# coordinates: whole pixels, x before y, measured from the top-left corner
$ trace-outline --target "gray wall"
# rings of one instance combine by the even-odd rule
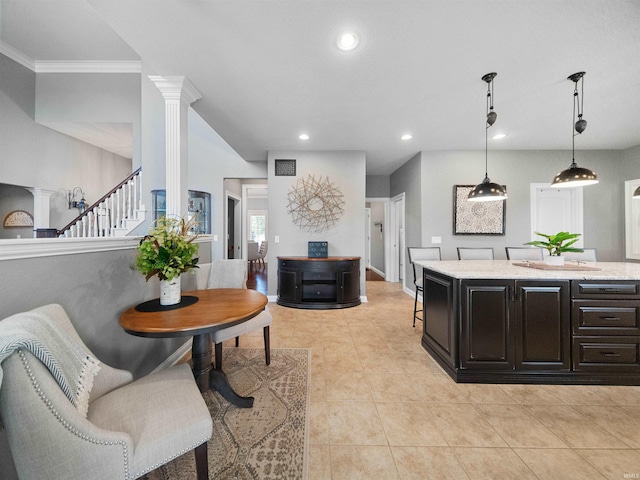
[[[366,175],[366,197],[377,198],[386,198],[390,196],[390,176],[372,175]]]
[[[364,255],[365,251],[365,158],[364,152],[333,152],[288,151],[284,152],[269,152],[268,157],[269,209],[269,263],[276,266],[276,256],[308,256],[308,241],[327,241],[329,245],[329,256],[361,256],[361,295],[365,295]],[[296,186],[298,180],[305,178],[309,175],[313,175],[320,181],[320,176],[329,178],[344,195],[344,213],[339,222],[335,227],[319,233],[304,231],[294,224],[287,208],[289,190]],[[276,158],[296,159],[296,176],[274,176],[275,163]],[[275,296],[277,289],[277,275],[273,274],[268,277],[268,293]],[[274,236],[279,236],[280,242],[274,243]]]
[[[405,192],[405,247],[421,246],[423,242],[422,237],[422,224],[423,220],[422,211],[429,206],[424,206],[423,200],[424,196],[422,186],[424,181],[422,177],[423,173],[421,169],[423,154],[419,153],[391,174],[391,188],[390,192],[391,198]],[[402,252],[405,257],[404,266],[404,279],[407,279],[406,286],[413,286],[412,282],[407,280],[413,278],[412,268],[408,258],[406,247],[404,252]]]
[[[3,273],[0,277],[0,319],[50,303],[58,303],[64,308],[81,337],[100,360],[112,366],[129,370],[137,377],[147,373],[155,368],[189,338],[163,339],[149,339],[126,334],[118,324],[119,315],[131,306],[159,296],[159,286],[157,277],[145,282],[143,275],[131,269],[137,251],[133,248],[119,251],[65,255],[36,258],[0,261],[0,268]],[[200,262],[210,262],[210,246],[205,243],[199,246]],[[195,289],[195,278],[186,273],[183,277],[183,290]]]
[[[456,246],[493,246],[497,258],[505,258],[504,246],[519,246],[530,240],[530,183],[549,183],[557,171],[567,168],[571,160],[571,153],[566,151],[489,151],[489,175],[493,181],[506,185],[509,197],[506,201],[506,224],[504,236],[475,235],[453,235],[453,185],[473,185],[479,183],[484,175],[484,152],[423,152],[422,175],[423,179],[422,242],[424,246],[431,245],[431,236],[442,236],[442,259],[456,259]],[[576,162],[598,172],[600,183],[594,186],[584,187],[584,244],[597,248],[599,259],[603,261],[621,261],[623,257],[624,211],[621,151],[586,151],[576,153]]]

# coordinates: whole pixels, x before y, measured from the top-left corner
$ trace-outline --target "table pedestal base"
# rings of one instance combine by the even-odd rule
[[[254,397],[244,397],[239,395],[233,390],[228,381],[226,374],[218,370],[212,369],[209,378],[209,388],[221,394],[221,396],[234,405],[240,408],[253,408]]]
[[[210,389],[218,392],[228,401],[232,404],[240,408],[252,408],[254,401],[254,397],[244,397],[237,394],[233,389],[229,383],[226,374],[220,370],[214,369],[212,363],[212,342],[210,333],[196,335],[193,337],[192,358],[192,370],[200,391],[204,392]]]

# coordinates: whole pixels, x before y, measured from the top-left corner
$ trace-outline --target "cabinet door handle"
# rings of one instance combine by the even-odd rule
[[[611,352],[600,352],[600,354],[606,357],[620,357],[620,355],[619,353]]]
[[[620,319],[621,318],[617,317],[601,316],[600,319],[607,321],[620,321]]]

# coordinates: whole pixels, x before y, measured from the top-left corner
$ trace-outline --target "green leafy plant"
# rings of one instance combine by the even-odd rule
[[[538,240],[525,243],[525,245],[531,245],[544,248],[553,256],[559,256],[565,252],[583,252],[583,249],[570,246],[577,242],[580,234],[565,232],[560,232],[554,235],[549,235],[538,232],[534,232],[535,234],[547,239],[547,241],[542,241]]]
[[[194,256],[197,254],[199,245],[193,242],[198,236],[191,233],[197,223],[195,217],[187,223],[184,219],[161,217],[151,226],[148,234],[140,242],[135,263],[132,267],[144,274],[147,281],[157,275],[159,279],[171,281],[182,273],[194,268],[198,268],[197,264],[199,259]]]

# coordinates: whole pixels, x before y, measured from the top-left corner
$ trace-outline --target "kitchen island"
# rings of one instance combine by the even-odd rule
[[[570,262],[562,269],[547,269],[543,265],[504,260],[473,260],[469,261],[431,261],[415,262],[423,268],[424,291],[423,295],[424,315],[422,345],[456,382],[492,383],[558,383],[640,385],[640,264],[616,262],[580,263]]]

